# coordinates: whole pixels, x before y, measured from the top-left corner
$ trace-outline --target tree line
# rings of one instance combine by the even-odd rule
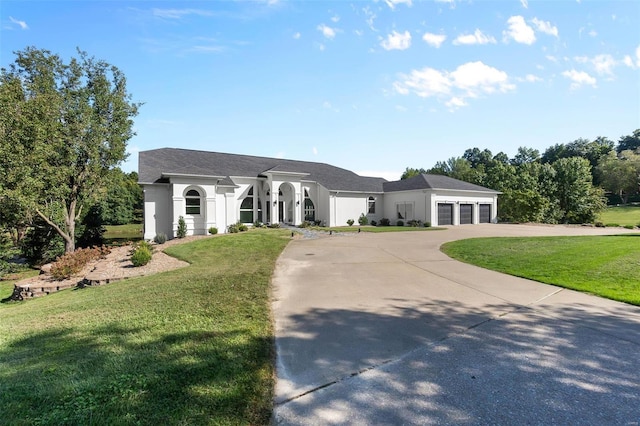
[[[637,197],[640,183],[640,128],[629,135],[623,136],[615,143],[605,137],[598,137],[593,140],[580,138],[572,142],[550,146],[541,154],[536,148],[520,147],[514,157],[510,158],[503,152],[494,155],[489,149],[468,148],[461,157],[452,157],[445,161],[439,161],[430,169],[407,167],[400,179],[406,179],[421,173],[439,174],[500,191],[498,207],[498,218],[502,222],[576,223],[594,223],[598,213],[606,206],[608,198],[612,203],[628,203],[632,197]]]

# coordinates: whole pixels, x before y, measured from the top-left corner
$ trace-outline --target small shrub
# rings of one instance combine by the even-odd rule
[[[380,221],[380,226],[390,226],[390,220],[387,218],[381,218]]]
[[[348,226],[352,226],[353,225],[355,221],[352,219],[348,219],[347,222]]]
[[[627,229],[634,229],[634,226],[632,225],[625,225],[624,228]]]
[[[411,227],[421,227],[422,225],[421,221],[419,220],[412,220],[408,222],[408,225]]]
[[[364,226],[368,225],[369,222],[367,217],[363,214],[365,213],[361,213],[360,218],[359,216],[358,221],[359,225]]]
[[[266,226],[265,224],[257,220],[256,220],[253,225],[256,228],[265,228]]]
[[[218,233],[218,231],[217,227],[211,227],[208,229],[208,233],[211,235],[214,235]]]
[[[248,226],[246,224],[240,223],[238,221],[237,225],[238,229],[240,232],[244,232],[248,231]]]
[[[307,228],[311,227],[312,224],[306,220],[302,222],[299,226],[299,228]]]
[[[403,227],[404,225],[404,221],[402,220],[398,220],[396,223],[397,226],[399,227]]]
[[[146,245],[140,244],[135,250],[130,259],[134,267],[138,267],[143,266],[149,263],[152,258],[152,253]]]
[[[616,223],[608,223],[604,226],[609,227],[619,227],[620,225]]]
[[[321,224],[321,220],[315,220],[314,223],[315,226],[320,226]]]
[[[185,238],[187,234],[187,228],[186,223],[183,216],[180,216],[179,219],[178,223],[177,234],[176,233],[177,238]]]
[[[276,229],[280,228],[280,224],[278,223],[273,223],[267,226],[270,228],[275,229]]]
[[[162,233],[158,233],[154,238],[154,242],[158,244],[163,244],[166,242],[167,238],[166,234]]]
[[[373,227],[377,226],[377,222],[375,220],[371,220],[370,224],[372,225],[370,226],[375,226]]]
[[[60,257],[52,264],[50,275],[56,280],[61,281],[81,272],[84,267],[90,262],[106,256],[111,250],[104,246],[97,248],[82,248],[70,253],[67,253]]]
[[[230,233],[238,233],[239,231],[237,224],[232,224],[227,227],[227,232]]]
[[[425,223],[424,221],[424,227],[426,228],[430,228],[432,226],[430,221],[426,221]]]
[[[600,221],[598,221],[594,223],[595,227],[597,227],[601,228],[605,227],[604,223]]]

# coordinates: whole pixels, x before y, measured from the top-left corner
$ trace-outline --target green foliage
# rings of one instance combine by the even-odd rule
[[[426,228],[430,228],[432,225],[430,221],[426,221],[424,224],[425,229]]]
[[[349,219],[345,222],[350,226],[351,226],[356,222],[353,219]]]
[[[105,194],[101,196],[98,202],[95,206],[99,211],[100,217],[105,225],[123,225],[139,221],[138,212],[142,210],[144,197],[142,189],[137,182],[138,176],[137,172],[125,173],[120,168],[113,168],[108,174],[106,178],[107,189]]]
[[[371,220],[370,224],[372,225],[370,226],[375,226],[373,227],[377,226],[377,222],[375,220]]]
[[[299,228],[308,228],[312,226],[312,223],[308,221],[304,220],[299,226]]]
[[[400,178],[402,180],[408,179],[410,178],[418,175],[427,173],[425,169],[423,168],[416,169],[407,167],[403,173]]]
[[[403,220],[399,220],[396,222],[396,226],[401,227],[405,226],[404,225],[404,221]]]
[[[55,261],[51,266],[51,276],[57,280],[63,280],[79,273],[90,262],[105,256],[109,253],[110,249],[103,246],[104,247],[86,248],[82,248],[70,253],[66,253]]]
[[[167,237],[166,234],[162,233],[158,233],[154,238],[154,242],[158,244],[163,244],[167,241]]]
[[[390,220],[387,218],[381,218],[380,221],[380,226],[390,226]]]
[[[420,227],[422,226],[422,222],[419,220],[409,220],[407,224],[411,227]]]
[[[239,232],[244,232],[248,231],[248,226],[246,224],[239,222],[237,224]]]
[[[176,234],[177,238],[185,238],[187,234],[187,226],[185,220],[183,216],[179,216],[178,225]]]
[[[630,196],[637,193],[640,182],[640,155],[630,150],[621,151],[617,156],[614,151],[602,158],[596,169],[600,180],[604,188],[612,193],[619,195],[622,200],[623,204],[627,204]]]
[[[147,245],[139,244],[135,249],[133,253],[130,258],[131,261],[134,267],[138,267],[143,266],[147,264],[151,261],[152,257],[152,252]]]
[[[105,242],[104,234],[106,230],[103,225],[103,222],[98,209],[96,206],[92,206],[84,216],[82,220],[81,225],[78,229],[79,237],[75,246],[82,247],[102,246]]]
[[[40,265],[48,263],[54,260],[63,254],[65,250],[64,242],[60,236],[40,218],[36,218],[32,227],[28,229],[25,236],[20,245],[21,255],[28,260],[31,265]]]
[[[280,224],[278,223],[272,223],[267,227],[274,229],[278,229],[280,228]]]
[[[240,232],[237,222],[236,224],[232,224],[227,227],[227,232],[232,234],[234,233],[238,233]]]
[[[592,181],[589,161],[583,158],[573,157],[571,158],[564,158],[557,161],[552,165],[556,172],[557,192],[557,197],[561,214],[561,221],[569,223],[591,223],[597,218],[597,214],[604,209],[606,205],[604,197],[604,191],[592,185]]]
[[[218,232],[218,228],[216,227],[211,227],[208,229],[208,233],[211,235],[216,235]]]
[[[640,128],[633,131],[632,135],[622,136],[618,142],[616,150],[620,153],[626,150],[636,151],[640,146]]]
[[[80,218],[83,204],[91,205],[104,188],[107,172],[126,158],[126,143],[134,135],[132,118],[137,115],[139,104],[132,103],[126,89],[126,78],[117,68],[88,56],[86,52],[78,51],[78,57],[65,64],[59,56],[48,51],[30,47],[16,53],[15,63],[0,72],[0,127],[1,131],[0,158],[0,203],[20,210],[25,217],[38,215],[63,238],[67,253],[75,249],[75,222]],[[55,203],[63,213],[62,220],[51,216],[47,209]]]
[[[361,213],[360,218],[359,216],[358,221],[359,225],[364,226],[368,225],[369,222],[368,218],[363,214],[365,213]]]

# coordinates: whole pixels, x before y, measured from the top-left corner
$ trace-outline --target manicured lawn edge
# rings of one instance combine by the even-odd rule
[[[488,269],[557,286],[584,292],[640,306],[640,260],[640,233],[615,236],[547,237],[518,238],[510,237],[468,239],[446,243],[440,248],[444,253],[455,259]]]

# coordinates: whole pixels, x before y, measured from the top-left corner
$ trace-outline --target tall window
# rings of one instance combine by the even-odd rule
[[[414,218],[413,205],[412,203],[401,203],[397,204],[397,219],[406,220],[413,220]]]
[[[310,198],[307,190],[305,188],[304,193],[304,220],[307,221],[315,221],[315,207],[313,202]]]
[[[254,203],[253,190],[253,186],[252,186],[244,199],[241,204],[240,209],[240,221],[243,223],[253,223],[254,221],[253,216],[254,218]]]
[[[368,199],[368,214],[375,214],[376,202],[375,198],[371,196]]]
[[[187,192],[185,196],[186,204],[186,215],[201,215],[201,195],[196,189],[192,189]]]

